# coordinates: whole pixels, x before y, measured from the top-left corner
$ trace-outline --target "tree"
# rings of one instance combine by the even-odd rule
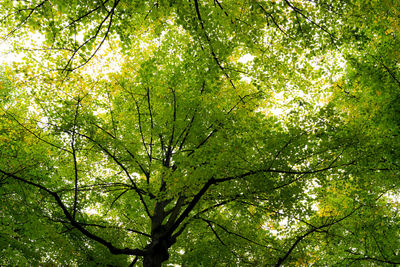
[[[1,265],[39,264],[132,266],[141,263],[145,266],[160,266],[164,263],[187,265],[308,265],[312,263],[353,265],[365,260],[373,264],[399,264],[397,211],[398,169],[398,57],[392,58],[398,45],[397,5],[359,2],[253,1],[158,1],[153,3],[138,1],[2,1],[2,31],[16,52],[21,51],[27,57],[19,63],[4,68],[1,82],[0,155],[1,226],[0,231]]]

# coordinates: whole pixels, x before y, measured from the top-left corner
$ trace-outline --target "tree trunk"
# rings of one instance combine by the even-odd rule
[[[143,263],[143,267],[161,267],[162,265],[162,261],[163,263],[166,259],[163,258],[163,255],[159,254],[151,254],[153,255],[148,255],[144,257]]]
[[[168,248],[169,247],[165,246],[167,244],[159,244],[154,246],[151,253],[145,256],[144,257],[143,262],[143,266],[146,267],[161,267],[162,263],[162,262],[167,261],[169,257]]]

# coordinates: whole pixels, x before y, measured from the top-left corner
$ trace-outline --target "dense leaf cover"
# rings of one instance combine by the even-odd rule
[[[88,1],[84,0],[38,0],[26,1],[0,0],[0,33],[10,52],[19,57],[11,64],[2,63],[0,83],[0,265],[13,266],[35,265],[110,266],[159,266],[169,264],[184,266],[361,266],[380,266],[400,264],[399,183],[400,70],[400,4],[394,0],[375,1],[231,0],[222,1],[178,0],[141,1],[125,0]]]

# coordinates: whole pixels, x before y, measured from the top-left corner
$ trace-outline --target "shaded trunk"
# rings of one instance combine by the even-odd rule
[[[167,229],[163,222],[165,220],[166,214],[164,210],[169,201],[160,201],[156,203],[154,210],[154,214],[151,219],[151,232],[152,242],[146,247],[147,255],[144,256],[143,263],[143,267],[160,267],[163,263],[169,259],[169,255],[168,250],[174,242],[170,242],[172,241],[169,235],[166,235]]]
[[[146,267],[160,267],[162,266],[162,262],[166,261],[169,258],[165,259],[162,254],[153,254],[151,255],[145,256],[143,262],[143,266]]]
[[[169,247],[166,241],[162,241],[160,242],[152,245],[150,252],[148,255],[144,256],[143,262],[143,266],[146,267],[160,267],[164,261],[168,261],[169,257],[168,249]]]

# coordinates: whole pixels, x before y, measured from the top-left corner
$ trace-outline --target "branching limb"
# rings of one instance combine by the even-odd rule
[[[118,195],[111,203],[109,209],[107,211],[104,216],[106,216],[110,210],[111,210],[113,206],[119,198],[120,198],[126,193],[130,190],[128,189],[125,190]]]
[[[303,239],[312,234],[321,230],[322,229],[327,228],[340,222],[346,219],[352,215],[363,206],[359,206],[345,216],[337,220],[328,223],[328,222],[318,227],[313,227],[304,234],[298,237],[292,245],[284,255],[278,259],[278,261],[275,266],[278,267],[282,265],[285,260],[289,257],[292,252]]]
[[[122,249],[116,247],[111,243],[89,231],[73,218],[72,214],[70,213],[58,194],[42,185],[39,184],[20,177],[4,171],[0,169],[0,173],[5,175],[16,180],[32,186],[41,190],[53,197],[56,202],[58,206],[63,212],[66,218],[70,224],[87,237],[107,247],[112,254],[116,254],[135,255],[141,256],[145,255],[145,251],[138,249],[132,249],[126,248]]]
[[[120,226],[107,225],[103,225],[96,223],[90,223],[78,222],[80,225],[88,227],[95,227],[105,229],[113,229],[122,230],[130,232],[139,234],[147,237],[151,237],[149,234],[136,230],[128,228],[118,227]],[[56,219],[48,216],[44,216],[48,219],[53,222],[56,222],[64,224],[64,225],[69,224],[69,222],[65,220],[60,219]]]
[[[182,131],[180,135],[178,137],[175,145],[176,147],[178,143],[180,139],[181,140],[178,150],[181,151],[184,145],[192,127],[194,121],[196,117],[196,115],[198,108],[199,105],[197,105],[189,122]],[[202,95],[205,89],[205,81],[203,81],[202,86],[200,93],[200,95]],[[183,139],[182,137],[183,135]]]
[[[400,265],[400,261],[394,261],[386,259],[381,259],[374,257],[369,256],[354,252],[350,250],[347,250],[345,251],[355,256],[359,256],[357,257],[348,257],[344,259],[349,260],[350,260],[353,262],[365,261],[372,262],[376,262],[390,264],[397,266],[399,263]]]
[[[95,144],[111,158],[117,165],[121,167],[121,168],[125,173],[131,182],[133,186],[134,189],[138,195],[148,216],[151,217],[151,215],[146,203],[143,197],[144,191],[138,188],[138,187],[127,169],[110,151],[101,144],[85,134],[79,133],[79,135],[87,139]],[[133,155],[128,151],[129,154],[133,157],[135,156]]]
[[[186,208],[168,230],[167,233],[168,236],[172,236],[173,233],[188,216],[189,214],[197,204],[209,188],[209,187],[215,183],[215,180],[216,179],[212,178],[207,181],[199,191],[193,198]]]
[[[286,31],[282,29],[275,19],[272,15],[273,14],[268,13],[262,5],[256,1],[257,4],[260,8],[266,17],[271,19],[272,21],[279,31],[283,33],[287,38],[294,39],[293,37],[289,35]]]
[[[129,266],[129,267],[133,267],[136,263],[138,260],[138,256],[136,256]]]
[[[102,4],[98,6],[82,15],[77,18],[72,20],[69,24],[64,27],[67,28],[68,28],[75,25],[78,22],[91,14],[95,12],[101,8],[105,8],[105,4],[110,0],[104,0],[106,1],[100,3]],[[110,12],[109,10],[108,13]]]
[[[153,144],[154,146],[153,140],[153,136],[154,122],[152,108],[150,98],[150,88],[148,88],[146,89],[146,93],[148,108],[150,120],[150,126],[151,130],[150,137],[150,141],[149,148],[150,152],[149,167],[149,173],[151,170],[151,164],[153,157]],[[147,179],[147,183],[149,184],[149,179]]]
[[[108,13],[107,15],[101,22],[97,27],[97,29],[94,35],[88,39],[77,48],[76,48],[74,53],[71,56],[62,70],[62,72],[67,72],[65,71],[71,72],[86,65],[96,54],[99,50],[107,38],[109,33],[110,33],[111,27],[113,20],[115,9],[120,1],[121,0],[115,0],[114,4],[112,8]],[[76,54],[81,50],[83,46],[87,45],[90,42],[96,40],[103,26],[109,18],[109,22],[105,33],[100,43],[96,48],[94,52],[92,53],[88,59],[87,59],[81,64],[75,67],[70,67],[72,66],[72,62]]]
[[[79,113],[80,99],[78,99],[76,106],[75,114],[74,119],[74,124],[72,129],[71,138],[71,147],[73,160],[74,166],[74,200],[72,216],[75,220],[76,211],[77,207],[78,187],[78,168],[76,150],[76,132],[78,113]]]
[[[233,180],[237,180],[253,175],[263,173],[278,173],[285,174],[300,175],[313,174],[322,172],[335,168],[334,166],[329,166],[324,168],[313,170],[296,171],[290,170],[267,169],[256,170],[254,171],[249,171],[245,173],[239,175],[223,178],[215,179],[215,184]]]
[[[25,11],[30,11],[28,15],[24,18],[22,22],[21,22],[12,30],[6,35],[1,39],[6,40],[23,26],[29,19],[35,11],[36,11],[45,4],[48,0],[45,0],[41,2],[34,7],[29,8],[25,9],[18,10],[17,13]]]
[[[133,94],[130,94],[132,99],[133,100],[135,104],[138,117],[138,121],[139,131],[140,133],[143,146],[149,159],[150,161],[151,159],[151,157],[150,152],[146,144],[145,140],[142,126],[142,122],[140,108],[139,104],[135,97],[134,98]]]
[[[207,224],[210,228],[216,237],[222,245],[226,246],[226,245],[219,236],[217,232],[215,230],[213,226],[211,221],[209,220],[208,220],[201,218],[201,220],[202,220],[207,223]]]
[[[177,107],[176,96],[175,90],[171,88],[172,93],[173,97],[173,102],[172,127],[171,135],[168,143],[165,155],[164,163],[163,161],[165,167],[169,168],[172,157],[173,150],[174,148],[173,144],[175,136],[176,118]]]
[[[212,129],[211,130],[207,136],[194,148],[190,150],[187,151],[191,151],[187,155],[190,156],[198,149],[207,143],[208,140],[215,135],[218,131],[217,125],[219,127],[221,127],[224,125],[220,122],[216,125],[212,124],[208,127],[208,130]],[[230,114],[232,112],[242,103],[244,103],[244,100],[247,98],[258,95],[258,93],[254,93],[254,94],[245,95],[244,97],[240,97],[240,100],[231,107],[225,114],[226,116]]]
[[[208,223],[210,223],[214,224],[227,233],[231,235],[233,235],[240,238],[245,240],[250,243],[266,248],[275,250],[280,251],[282,251],[281,250],[268,246],[261,244],[242,235],[231,231],[229,230],[224,226],[220,224],[210,220],[203,218],[198,218]]]
[[[234,84],[232,80],[229,76],[225,69],[220,62],[220,61],[217,56],[212,45],[211,40],[205,30],[204,24],[202,19],[199,7],[198,0],[194,0],[194,4],[197,16],[198,19],[202,30],[207,41],[209,45],[211,54],[213,58],[217,65],[221,70],[230,83],[234,90],[236,90],[236,86]]]
[[[385,65],[381,57],[379,60],[380,63],[389,74],[392,78],[397,84],[400,88],[400,82],[398,78],[397,80],[397,78],[393,72],[389,67]],[[375,56],[374,58],[376,59]]]
[[[290,8],[294,11],[299,14],[314,25],[323,31],[328,34],[333,44],[335,43],[335,39],[334,35],[330,32],[324,27],[321,25],[315,22],[315,21],[311,19],[303,13],[300,9],[296,7],[291,3],[287,0],[285,0],[285,1]]]
[[[20,122],[18,118],[17,118],[7,110],[0,106],[0,109],[11,118],[19,125],[25,130],[39,140],[49,145],[67,153],[72,154],[72,151],[69,150],[52,143],[44,139],[44,138],[37,134],[32,130],[28,128],[22,123]]]
[[[169,218],[168,217],[167,227],[168,227],[172,226],[178,216],[181,209],[183,205],[186,198],[184,196],[180,196],[177,201],[175,205],[171,210],[166,212],[167,213],[171,212],[171,214]]]

